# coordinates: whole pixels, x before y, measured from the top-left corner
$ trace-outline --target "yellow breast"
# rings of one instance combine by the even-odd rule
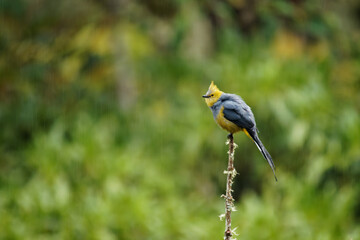
[[[221,108],[218,115],[217,114],[216,120],[217,124],[222,128],[231,133],[234,133],[242,130],[243,129],[239,127],[235,124],[225,118],[223,112],[224,107],[221,107]]]

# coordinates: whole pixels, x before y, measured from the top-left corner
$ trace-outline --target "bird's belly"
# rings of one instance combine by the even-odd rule
[[[216,120],[217,124],[222,128],[231,133],[234,133],[242,130],[243,129],[237,126],[237,125],[230,121],[225,118],[221,110],[220,113],[217,115]]]

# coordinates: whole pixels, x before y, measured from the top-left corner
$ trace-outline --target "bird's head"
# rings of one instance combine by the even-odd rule
[[[205,101],[209,107],[213,106],[218,100],[222,94],[223,92],[218,89],[216,85],[212,81],[206,94],[201,97],[205,98]]]

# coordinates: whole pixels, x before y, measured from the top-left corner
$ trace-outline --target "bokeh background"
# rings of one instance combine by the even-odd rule
[[[214,123],[211,113],[201,97],[213,80],[222,91],[240,94],[252,108],[257,120],[261,139],[274,158],[279,182],[275,182],[270,168],[253,143],[243,133],[234,136],[237,144],[235,165],[239,173],[234,184],[237,212],[233,212],[233,226],[237,227],[238,239],[277,239],[356,240],[360,238],[360,2],[355,0],[338,1],[326,0],[255,0],[183,0],[67,0],[57,1],[35,0],[0,0],[0,239],[94,239],[109,240],[222,239],[224,227],[218,216],[224,212],[224,201],[219,197],[225,190],[227,158],[226,133]]]

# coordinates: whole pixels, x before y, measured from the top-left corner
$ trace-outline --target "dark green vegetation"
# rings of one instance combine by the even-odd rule
[[[233,226],[238,226],[239,239],[284,239],[357,240],[360,235],[360,18],[360,4],[352,0],[337,5],[332,1],[252,1],[232,0],[226,1],[114,0],[63,1],[0,0],[0,239],[122,239],[126,240],[199,239],[222,239],[225,224],[217,219],[224,211],[224,201],[219,197],[225,190],[227,156],[226,133],[215,125],[211,113],[201,98],[212,79],[224,91],[240,94],[251,107],[256,117],[261,139],[275,161],[279,181],[275,183],[271,170],[253,143],[243,134],[235,135],[236,149],[235,164],[240,175],[236,177],[235,192],[237,211],[233,213]]]

